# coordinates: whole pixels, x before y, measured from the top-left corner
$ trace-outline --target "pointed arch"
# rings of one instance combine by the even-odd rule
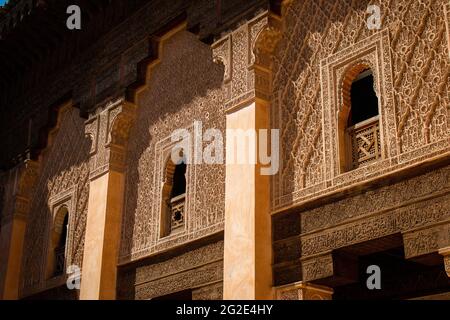
[[[344,74],[341,84],[341,98],[340,109],[338,112],[338,136],[339,146],[340,168],[341,172],[349,171],[361,167],[378,160],[382,157],[382,148],[380,136],[380,113],[379,96],[377,88],[377,76],[374,72],[370,62],[362,61],[358,61],[351,65]]]
[[[52,278],[64,275],[65,273],[67,252],[68,244],[67,246],[69,231],[69,209],[66,205],[62,205],[62,206],[58,208],[54,216],[50,234],[47,263],[47,278]]]
[[[186,160],[182,160],[179,164],[174,163],[170,157],[166,161],[164,172],[164,180],[162,185],[161,200],[161,213],[160,234],[160,238],[166,237],[172,234],[175,234],[183,230],[185,225],[185,213],[186,191],[187,182],[186,175],[187,169]]]

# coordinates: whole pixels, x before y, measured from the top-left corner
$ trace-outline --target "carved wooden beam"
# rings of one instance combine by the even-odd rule
[[[314,285],[308,283],[302,282],[298,282],[293,284],[285,286],[279,287],[276,290],[277,294],[276,295],[277,300],[332,300],[333,290],[330,288]]]
[[[450,246],[450,223],[447,222],[443,224],[431,226],[431,227],[410,232],[403,234],[403,239],[405,251],[405,258],[408,259],[418,258],[430,254],[439,252],[440,249],[445,247]]]
[[[307,259],[302,261],[302,280],[306,282],[311,282],[313,281],[317,283],[336,286],[337,285],[343,285],[356,282],[358,281],[358,258],[357,256],[342,252],[334,252]]]

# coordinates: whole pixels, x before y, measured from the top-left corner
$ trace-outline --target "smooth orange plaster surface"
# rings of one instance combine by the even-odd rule
[[[225,199],[225,238],[224,261],[224,299],[228,300],[235,299],[273,299],[271,267],[271,234],[269,208],[269,177],[264,177],[259,174],[259,166],[255,164],[230,164],[230,144],[227,140],[226,192]],[[247,106],[227,115],[227,129],[240,129],[245,130],[252,129],[267,128],[268,119],[265,106],[252,103]]]
[[[110,300],[116,298],[116,285],[118,254],[120,239],[120,230],[123,202],[123,196],[124,180],[123,173],[112,171],[90,182],[90,191],[85,243],[80,299],[85,300]]]

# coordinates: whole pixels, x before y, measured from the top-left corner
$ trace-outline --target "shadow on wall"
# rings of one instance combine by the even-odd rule
[[[283,195],[290,198],[282,202],[292,203],[292,193],[300,189],[314,185],[314,178],[308,179],[310,167],[320,165],[320,159],[312,159],[316,151],[321,148],[321,135],[317,131],[321,129],[322,107],[320,81],[320,61],[330,55],[363,39],[378,30],[372,31],[368,30],[365,20],[368,16],[366,12],[369,5],[374,3],[369,0],[352,1],[348,0],[322,0],[318,1],[294,1],[289,8],[285,17],[286,25],[286,31],[276,50],[274,65],[274,91],[272,109],[272,127],[281,127],[282,150],[294,150],[281,154],[282,169],[280,175],[294,178],[282,180]],[[347,30],[351,18],[355,19],[357,14],[363,17],[359,23],[361,30]],[[275,112],[279,112],[281,120],[278,124]],[[343,25],[345,29],[339,30],[335,25]],[[347,37],[346,32],[351,32]]]
[[[154,170],[155,164],[158,159],[155,153],[155,144],[159,141],[170,136],[174,130],[187,128],[193,124],[194,120],[200,120],[205,117],[197,107],[199,100],[206,102],[212,90],[221,89],[224,73],[224,67],[213,62],[212,51],[209,46],[198,40],[196,36],[186,31],[181,31],[165,42],[160,64],[153,68],[147,81],[147,89],[137,98],[138,112],[136,122],[132,129],[128,148],[126,192],[122,237],[121,257],[128,256],[135,250],[132,239],[139,235],[148,246],[157,235],[153,235],[155,228],[151,223],[157,223],[158,215],[152,216],[153,206],[158,205],[152,202],[152,192],[158,192],[160,185],[158,181],[154,181]],[[120,284],[118,296],[125,299],[134,299],[134,293],[133,287],[135,274],[134,270],[125,271],[119,277]],[[138,216],[149,222],[145,225],[136,225],[136,220]]]
[[[69,236],[76,237],[77,241],[73,243],[73,250],[69,253],[77,264],[81,264],[83,252],[83,242],[88,201],[89,185],[89,154],[91,143],[90,139],[85,135],[84,126],[84,120],[79,115],[79,110],[68,106],[58,110],[60,119],[56,130],[52,132],[49,145],[43,151],[40,159],[40,173],[31,203],[30,215],[25,237],[24,250],[24,260],[22,270],[23,284],[29,289],[38,287],[42,290],[50,280],[54,280],[51,271],[52,267],[48,262],[48,253],[47,248],[50,244],[46,236],[50,232],[49,228],[53,223],[52,210],[49,202],[50,198],[57,196],[72,188],[76,189],[77,198],[73,199],[75,211],[68,213],[74,216],[69,227]],[[29,296],[28,299],[52,299],[57,296],[62,299],[74,299],[78,295],[67,289],[65,285],[54,290],[45,291],[36,296]]]
[[[279,176],[271,177],[272,191],[273,193],[276,180],[281,184],[283,203],[293,203],[295,191],[315,185],[313,179],[307,179],[308,171],[311,167],[320,166],[320,159],[313,158],[316,151],[321,148],[322,141],[320,132],[322,121],[322,106],[320,82],[320,61],[330,55],[363,39],[378,30],[369,31],[366,24],[368,6],[375,3],[369,0],[332,0],[304,1],[296,0],[290,5],[285,16],[286,29],[276,51],[274,61],[274,92],[272,102],[272,128],[279,128],[281,132],[281,165]],[[278,286],[302,280],[300,259],[302,255],[300,240],[296,240],[288,246],[275,244],[273,249],[274,255],[274,284]],[[297,237],[301,234],[301,223],[300,214],[281,214],[273,217],[272,221],[274,241]],[[350,18],[356,21],[352,22],[359,26],[360,30],[349,30]],[[336,25],[343,26],[343,30],[335,29]],[[355,20],[356,15],[364,18],[359,21]],[[304,169],[300,174],[299,167]]]

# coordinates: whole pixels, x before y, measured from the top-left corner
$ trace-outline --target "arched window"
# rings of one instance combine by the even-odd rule
[[[51,238],[49,251],[48,264],[48,268],[49,278],[57,277],[65,274],[65,270],[66,264],[66,251],[68,234],[69,212],[65,206],[59,209],[56,214],[54,220],[51,234]]]
[[[355,169],[369,164],[380,159],[382,155],[380,133],[379,104],[377,95],[375,89],[375,82],[372,70],[364,65],[360,65],[349,72],[344,80],[343,96],[344,105],[339,119],[341,167],[343,172]]]
[[[55,276],[58,276],[64,274],[65,264],[65,258],[66,246],[68,227],[68,213],[66,213],[63,222],[61,234],[59,235],[59,239],[57,247],[55,249]]]
[[[165,237],[172,234],[182,231],[184,229],[185,221],[185,211],[186,189],[186,172],[187,168],[185,159],[178,164],[174,164],[170,158],[166,163],[165,179],[162,190],[162,201],[161,208],[162,206],[161,219],[161,237]]]

